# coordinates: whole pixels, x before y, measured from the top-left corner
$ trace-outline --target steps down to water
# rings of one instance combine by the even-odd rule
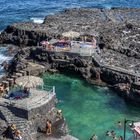
[[[0,105],[0,110],[1,114],[4,114],[2,115],[6,118],[4,118],[8,125],[15,124],[17,128],[17,129],[21,131],[22,137],[24,137],[24,140],[29,140],[30,137],[30,140],[33,140],[31,134],[32,134],[30,126],[31,124],[31,122],[25,119],[17,117],[8,109],[7,105]]]

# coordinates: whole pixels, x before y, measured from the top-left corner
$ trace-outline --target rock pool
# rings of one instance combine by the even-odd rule
[[[56,87],[56,91],[57,97],[59,100],[58,106],[57,107],[63,110],[63,114],[65,117],[67,121],[69,127],[70,133],[71,134],[81,140],[89,140],[92,134],[96,133],[97,136],[98,134],[99,140],[110,140],[111,138],[105,136],[105,131],[110,130],[108,131],[115,130],[117,136],[123,135],[123,127],[119,128],[117,125],[117,122],[120,121],[123,123],[124,118],[130,119],[132,120],[136,120],[140,119],[140,109],[130,105],[126,104],[122,98],[121,98],[115,93],[106,87],[100,87],[88,84],[83,80],[80,78],[76,76],[68,76],[61,74],[44,74],[43,77],[46,85],[53,85]],[[127,138],[131,136],[132,136],[132,132],[127,127]]]

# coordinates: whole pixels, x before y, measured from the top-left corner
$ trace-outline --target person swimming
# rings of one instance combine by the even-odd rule
[[[118,124],[118,127],[122,127],[122,124],[119,120],[117,124]]]
[[[89,139],[92,140],[98,140],[98,138],[96,134],[92,134],[94,135]]]
[[[112,136],[112,135],[110,131],[106,131],[106,136]]]

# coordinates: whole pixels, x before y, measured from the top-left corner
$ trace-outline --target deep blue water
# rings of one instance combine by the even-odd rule
[[[43,19],[46,15],[53,14],[66,8],[81,7],[102,7],[106,8],[117,7],[128,7],[139,8],[140,6],[140,0],[0,0],[0,30],[2,30],[8,25],[15,22],[24,21],[29,21],[33,18],[35,20],[39,19]]]

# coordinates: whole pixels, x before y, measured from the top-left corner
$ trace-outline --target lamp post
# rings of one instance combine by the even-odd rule
[[[133,126],[134,121],[132,120],[127,120],[125,117],[124,122],[124,140],[126,140],[126,126],[127,122],[131,122],[132,124],[132,128]]]

